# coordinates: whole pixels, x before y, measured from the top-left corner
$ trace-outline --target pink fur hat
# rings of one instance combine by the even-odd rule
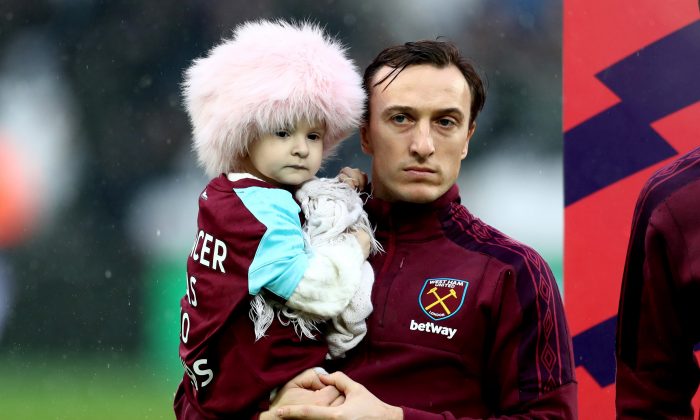
[[[360,75],[352,61],[346,56],[344,47],[337,41],[326,35],[317,24],[306,22],[297,24],[284,21],[261,20],[242,24],[234,30],[233,36],[212,49],[206,57],[197,59],[186,72],[184,86],[185,104],[193,126],[194,146],[199,160],[209,176],[240,170],[239,160],[245,156],[249,144],[262,134],[290,127],[301,119],[325,121],[326,133],[324,137],[324,156],[330,155],[336,146],[358,126],[363,110],[365,96]]]

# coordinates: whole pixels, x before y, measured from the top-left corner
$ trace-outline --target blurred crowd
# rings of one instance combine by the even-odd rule
[[[0,12],[0,353],[107,353],[114,357],[177,352],[178,296],[183,293],[185,258],[194,238],[195,198],[207,181],[191,153],[189,123],[182,107],[180,91],[183,70],[244,20],[280,17],[317,20],[344,41],[360,69],[384,46],[408,41],[441,37],[456,42],[487,76],[489,95],[459,181],[468,207],[488,222],[539,249],[554,267],[561,264],[561,4],[536,0],[462,0],[310,1],[264,0],[257,2],[227,1],[191,1],[4,0]],[[333,175],[344,165],[369,169],[355,137],[348,140],[324,174]],[[512,193],[512,203],[494,202],[494,198]]]

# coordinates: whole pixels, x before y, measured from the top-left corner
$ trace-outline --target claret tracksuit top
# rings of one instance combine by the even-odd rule
[[[658,171],[649,179],[640,194],[635,211],[625,267],[618,315],[616,405],[618,418],[667,418],[690,419],[694,416],[691,402],[700,384],[700,367],[692,349],[700,342],[700,149],[696,148]]]
[[[338,368],[366,387],[383,402],[403,407],[405,419],[480,418],[525,414],[527,418],[576,418],[576,388],[571,342],[558,288],[549,267],[536,252],[504,235],[475,217],[461,204],[456,184],[444,196],[429,204],[390,203],[372,198],[365,207],[385,252],[370,259],[376,275],[372,296],[374,310],[368,321],[368,335]]]

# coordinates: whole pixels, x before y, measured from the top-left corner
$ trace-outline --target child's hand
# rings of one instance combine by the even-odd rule
[[[367,175],[363,172],[355,168],[345,167],[340,170],[338,177],[340,181],[346,183],[354,188],[359,191],[363,191],[367,183]]]
[[[365,259],[367,259],[369,255],[370,251],[370,236],[365,232],[361,230],[357,230],[359,231],[353,232],[362,250]]]

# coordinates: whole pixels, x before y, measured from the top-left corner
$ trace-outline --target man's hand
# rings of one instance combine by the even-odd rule
[[[343,167],[340,171],[338,178],[340,181],[345,183],[353,187],[358,191],[363,191],[367,183],[367,175],[363,172],[358,169],[354,168],[347,167]]]
[[[333,386],[327,385],[320,381],[318,373],[312,369],[308,369],[295,377],[279,390],[268,411],[264,412],[260,414],[260,420],[279,419],[275,414],[276,408],[288,405],[314,405],[325,406],[338,405],[344,401],[343,395]]]
[[[397,419],[403,419],[403,412],[401,408],[388,405],[381,401],[360,384],[352,380],[346,375],[341,372],[336,372],[330,375],[322,375],[318,377],[323,384],[333,386],[345,396],[345,400],[342,404],[335,406],[321,406],[305,404],[285,405],[278,405],[276,412],[277,416],[284,419]]]

